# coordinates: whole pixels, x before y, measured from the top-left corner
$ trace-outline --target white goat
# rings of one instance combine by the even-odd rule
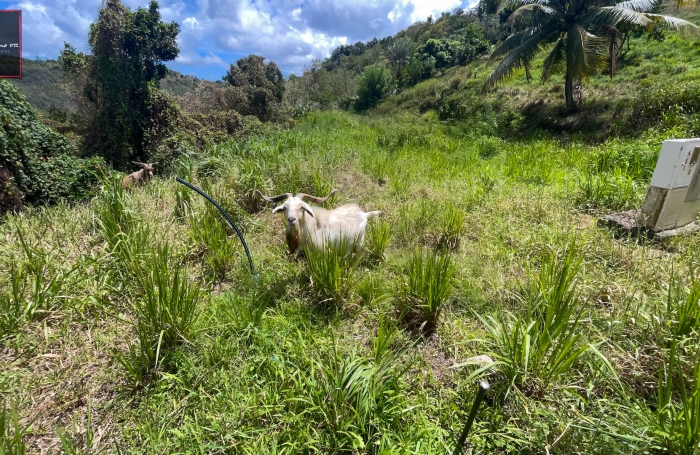
[[[153,166],[158,162],[150,163],[132,162],[142,167],[140,170],[132,173],[123,178],[122,183],[122,187],[125,188],[129,187],[134,184],[144,183],[148,180],[153,177]]]
[[[365,231],[368,220],[381,214],[381,211],[363,212],[357,204],[351,203],[329,210],[318,207],[312,207],[303,200],[307,200],[316,203],[323,203],[339,190],[333,189],[327,197],[321,198],[301,193],[294,194],[288,193],[272,197],[265,196],[258,191],[262,198],[269,202],[277,202],[285,200],[284,204],[273,209],[273,213],[284,211],[285,219],[287,224],[285,235],[290,253],[295,253],[308,242],[317,247],[322,247],[327,240],[332,246],[337,248],[343,240],[347,241],[347,254],[359,252],[363,243]]]

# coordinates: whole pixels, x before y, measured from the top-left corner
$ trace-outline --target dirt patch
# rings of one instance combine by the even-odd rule
[[[454,363],[448,359],[445,354],[440,348],[440,337],[436,332],[428,341],[423,344],[421,349],[427,364],[431,367],[435,379],[444,385],[451,385],[453,372],[448,368]]]

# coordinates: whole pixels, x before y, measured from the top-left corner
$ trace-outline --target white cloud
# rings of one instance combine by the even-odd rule
[[[261,55],[276,62],[284,72],[299,72],[315,58],[325,58],[339,45],[389,36],[430,15],[438,18],[441,12],[471,5],[476,0],[219,0],[158,0],[163,21],[177,21],[182,29],[178,38],[181,54],[176,63],[193,67],[204,65],[215,67],[226,66],[237,59],[251,53]],[[63,47],[63,41],[67,41],[80,50],[87,51],[87,36],[90,24],[96,19],[101,0],[25,0],[15,3],[0,0],[0,9],[14,8],[23,9],[24,53],[55,58]],[[149,0],[121,0],[129,8],[148,7]]]

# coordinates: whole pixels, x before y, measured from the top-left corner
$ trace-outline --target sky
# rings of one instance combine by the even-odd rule
[[[166,62],[169,68],[204,79],[219,80],[224,75],[230,64],[251,53],[276,62],[286,76],[292,73],[300,75],[305,66],[310,66],[312,59],[323,59],[340,45],[390,36],[417,21],[425,21],[428,16],[439,17],[441,13],[460,7],[467,9],[475,4],[476,0],[159,0],[161,16],[167,22],[176,21],[180,26],[179,42],[180,56],[173,62]],[[0,9],[22,9],[23,57],[28,58],[56,59],[63,48],[63,43],[68,42],[81,52],[88,52],[87,37],[90,24],[96,19],[102,0],[0,0]],[[124,4],[132,9],[148,6],[149,0],[121,0]]]

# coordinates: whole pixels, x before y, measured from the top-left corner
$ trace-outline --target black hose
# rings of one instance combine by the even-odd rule
[[[178,177],[175,179],[180,183],[195,191],[204,197],[218,209],[224,217],[228,223],[235,231],[241,241],[248,259],[252,277],[256,283],[258,280],[258,276],[255,271],[252,259],[249,250],[241,232],[224,209],[208,195],[198,188]]]

